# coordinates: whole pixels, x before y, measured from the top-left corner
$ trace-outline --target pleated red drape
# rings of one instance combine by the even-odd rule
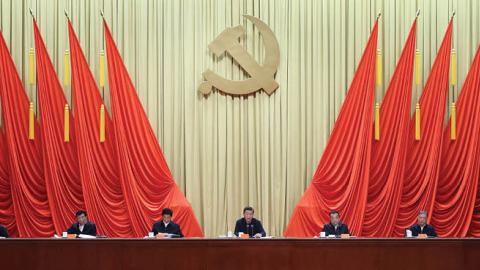
[[[103,101],[70,21],[68,23],[72,71],[73,110],[75,118],[75,132],[84,200],[90,219],[96,223],[100,234],[104,234],[110,237],[131,237],[135,236],[131,227],[130,219],[119,179],[119,167],[117,161],[117,154],[114,148],[114,136],[112,122],[105,109],[105,142],[101,143],[99,138],[100,130],[100,107]]]
[[[108,26],[104,20],[108,65],[108,73],[110,92],[110,99],[112,107],[112,113],[117,151],[123,154],[119,155],[119,169],[125,196],[133,227],[136,235],[140,236],[150,229],[155,221],[161,219],[161,210],[165,207],[170,207],[174,212],[173,219],[180,224],[185,236],[204,236],[191,206],[175,182],[152,129],[146,114],[138,97],[134,86],[116,46]]]
[[[451,140],[450,134],[451,130],[451,121],[443,132],[442,165],[440,171],[436,196],[432,219],[432,223],[435,227],[439,236],[446,236],[465,237],[469,229],[475,204],[478,186],[478,179],[480,176],[480,49],[476,54],[457,101],[457,119],[456,123],[458,132],[456,140]]]
[[[350,227],[353,234],[357,235],[361,234],[364,213],[367,197],[372,137],[375,70],[375,61],[377,45],[378,25],[378,19],[374,26],[365,50],[358,67],[326,147],[311,183],[295,209],[284,235],[289,236],[312,236],[319,233],[323,224],[327,222],[330,209],[340,211],[345,221]]]
[[[416,35],[416,19],[410,30],[408,37],[394,73],[380,108],[381,137],[378,141],[373,140],[367,204],[366,205],[362,235],[371,237],[390,236],[394,226],[401,196],[405,165],[407,139],[411,107],[411,97]]]
[[[48,197],[55,231],[60,234],[70,226],[74,218],[74,212],[80,209],[84,209],[83,197],[75,141],[75,137],[72,131],[69,142],[64,142],[64,109],[67,102],[65,97],[63,91],[39,30],[35,19],[33,19],[36,52],[37,84],[40,117],[39,121],[43,142],[42,140],[45,179],[46,183]],[[74,123],[72,115],[70,113],[70,123]]]
[[[28,140],[29,112],[29,101],[10,54],[6,42],[0,33],[0,85],[1,103],[6,145],[8,154],[11,191],[16,222],[20,237],[47,237],[52,236],[54,232],[44,179],[43,170],[43,164],[41,150],[41,139],[37,122],[35,120],[35,140]]]
[[[393,235],[399,236],[403,235],[406,228],[414,223],[420,210],[425,210],[431,213],[433,209],[439,174],[441,157],[441,149],[444,126],[446,99],[448,91],[452,28],[452,20],[451,20],[432,68],[431,73],[427,81],[419,101],[421,110],[421,140],[415,141],[415,115],[411,118],[407,146],[407,160],[405,170],[405,175],[400,206]]]
[[[18,236],[18,233],[15,220],[13,203],[12,199],[10,182],[9,171],[8,151],[7,148],[3,128],[1,128],[0,131],[0,224],[6,227],[9,233],[9,236],[14,237]]]

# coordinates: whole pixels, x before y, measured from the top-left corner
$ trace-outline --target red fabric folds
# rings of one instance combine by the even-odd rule
[[[295,209],[284,235],[289,236],[313,236],[319,233],[323,224],[327,222],[330,209],[340,211],[344,220],[350,227],[352,234],[361,235],[364,211],[367,199],[372,136],[374,97],[375,63],[377,45],[378,25],[378,19],[374,26],[365,50],[354,77],[326,147],[311,183]]]
[[[140,236],[150,229],[155,221],[161,219],[161,209],[169,206],[174,212],[173,219],[180,224],[185,236],[204,236],[197,221],[192,208],[175,182],[164,157],[138,96],[106,23],[104,21],[108,66],[108,74],[110,90],[110,99],[112,106],[112,116],[114,124],[116,146],[118,151],[119,168],[127,206],[136,235]]]
[[[420,210],[425,210],[431,213],[433,209],[440,168],[442,139],[444,126],[446,99],[448,91],[448,86],[452,32],[452,20],[451,20],[432,68],[431,72],[419,101],[421,110],[421,140],[415,141],[415,114],[410,121],[410,128],[407,145],[407,160],[405,170],[405,175],[400,206],[393,235],[399,236],[403,235],[406,228],[415,222]]]
[[[10,181],[9,174],[9,169],[8,152],[5,139],[3,128],[0,131],[0,224],[6,227],[11,237],[15,237],[18,236],[18,233],[15,220],[13,203],[11,193]]]
[[[2,35],[0,33],[0,88],[5,139],[9,162],[9,170],[11,190],[12,197],[16,222],[20,237],[47,237],[52,236],[54,232],[44,179],[43,170],[43,164],[41,150],[41,139],[37,122],[35,120],[35,140],[28,140],[29,112],[29,101],[22,84],[13,61],[9,53],[8,48]]]
[[[440,172],[434,209],[432,219],[432,223],[435,227],[439,236],[443,237],[447,236],[454,237],[465,237],[468,232],[474,209],[478,185],[478,179],[480,175],[480,66],[480,49],[478,49],[457,101],[457,139],[452,141],[450,136],[451,126],[451,121],[443,132],[442,166]]]
[[[54,68],[49,56],[35,19],[33,20],[36,54],[37,80],[38,97],[40,117],[39,122],[43,140],[42,144],[43,148],[44,171],[48,197],[55,231],[60,234],[70,226],[74,218],[74,213],[80,209],[84,209],[83,197],[75,141],[75,136],[70,136],[70,142],[64,142],[64,108],[67,103],[66,99]],[[72,115],[70,113],[70,123],[74,123]]]
[[[101,143],[99,138],[100,108],[103,101],[74,31],[70,20],[68,23],[72,71],[73,109],[75,120],[75,132],[84,200],[90,219],[97,223],[98,233],[113,237],[134,237],[119,177],[119,172],[117,160],[117,154],[114,148],[114,138],[112,122],[107,112],[105,110],[105,142]]]
[[[367,204],[365,212],[362,235],[372,237],[385,237],[391,235],[395,222],[402,191],[406,154],[406,147],[411,107],[411,93],[412,89],[416,34],[416,19],[411,28],[400,58],[380,108],[381,138],[377,141],[373,141]]]

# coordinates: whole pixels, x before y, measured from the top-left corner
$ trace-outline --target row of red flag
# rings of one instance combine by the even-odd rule
[[[100,234],[112,237],[144,237],[154,222],[161,219],[161,209],[169,206],[174,212],[173,219],[180,224],[186,236],[202,236],[203,234],[191,207],[174,180],[111,34],[108,25],[104,22],[112,116],[105,111],[103,101],[71,23],[68,20],[72,77],[72,106],[68,106],[65,96],[35,19],[33,19],[35,40],[37,83],[39,118],[27,110],[30,104],[4,39],[0,34],[0,90],[3,124],[0,134],[0,224],[6,225],[11,235],[23,237],[50,237],[55,233],[60,234],[73,223],[75,211],[86,208],[90,218],[95,221]],[[106,140],[99,140],[99,129],[103,125],[103,135]]]
[[[457,119],[453,118],[446,127],[444,122],[449,84],[449,75],[452,40],[452,17],[419,101],[421,112],[417,109],[414,115],[410,115],[414,64],[416,29],[416,19],[413,24],[380,108],[381,140],[375,140],[372,135],[374,128],[373,116],[375,83],[375,54],[377,47],[378,19],[374,26],[369,40],[322,157],[310,185],[296,207],[284,235],[289,236],[312,236],[318,233],[324,223],[328,222],[329,210],[338,210],[355,235],[377,237],[402,236],[406,228],[415,223],[420,210],[429,211],[429,220],[436,228],[439,236],[463,237],[468,236],[480,236],[480,190],[479,186],[480,160],[480,49],[476,54],[457,101]],[[452,124],[457,124],[458,132],[456,140],[451,140],[450,133]],[[418,130],[422,131],[421,141],[418,138]]]

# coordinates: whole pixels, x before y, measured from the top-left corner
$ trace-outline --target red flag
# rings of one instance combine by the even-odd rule
[[[330,210],[338,210],[346,222],[351,228],[351,233],[359,235],[361,231],[367,196],[372,136],[375,71],[375,62],[377,45],[378,25],[378,19],[374,26],[365,50],[347,94],[326,147],[311,183],[295,209],[284,236],[313,236],[319,233],[323,224],[327,222]]]
[[[11,193],[10,179],[9,172],[8,150],[6,144],[3,128],[1,128],[0,131],[0,224],[5,226],[7,228],[10,237],[14,237],[18,236],[18,231],[16,226],[13,203]]]
[[[64,142],[64,108],[67,102],[42,38],[35,19],[33,19],[36,53],[37,82],[39,109],[41,116],[39,121],[43,142],[42,141],[45,178],[47,190],[54,226],[57,233],[60,234],[70,226],[74,217],[74,213],[80,209],[84,209],[83,197],[78,164],[78,160],[74,136],[72,136],[69,143]],[[73,118],[70,113],[70,122],[73,123]]]
[[[118,156],[120,173],[127,203],[136,235],[144,235],[152,226],[154,222],[161,219],[161,210],[165,207],[171,207],[174,213],[173,217],[175,221],[181,225],[182,230],[186,236],[203,236],[202,231],[196,219],[192,208],[176,184],[167,164],[135,89],[105,21],[104,22],[108,67],[108,74],[116,143],[118,152],[123,154]]]
[[[362,232],[362,236],[390,236],[394,226],[401,197],[406,155],[406,147],[411,107],[411,97],[416,37],[416,19],[412,26],[403,50],[381,106],[380,111],[381,139],[372,143],[372,161],[370,165],[370,174],[368,196]]]
[[[450,60],[452,29],[452,21],[451,19],[437,56],[433,65],[432,70],[419,101],[421,110],[421,138],[418,142],[414,137],[415,131],[415,114],[410,121],[410,133],[408,137],[407,148],[407,158],[405,170],[405,174],[401,201],[396,223],[394,234],[398,236],[403,235],[406,228],[410,226],[415,222],[420,210],[425,210],[432,213],[437,185],[440,165],[442,137],[444,126],[445,109],[448,86]]]
[[[45,185],[43,170],[43,165],[41,152],[41,136],[37,136],[34,140],[28,140],[29,110],[29,101],[15,67],[13,60],[10,55],[8,48],[2,35],[0,33],[0,88],[2,107],[2,112],[5,136],[10,168],[9,172],[10,176],[11,190],[16,221],[20,237],[47,237],[52,236],[54,232],[48,200]],[[35,121],[35,130],[38,135],[38,125]]]
[[[446,237],[466,237],[471,223],[470,235],[480,237],[480,211],[474,211],[480,173],[480,98],[480,49],[479,47],[457,101],[457,112],[459,117],[457,119],[458,135],[455,141],[450,140],[450,122],[443,132],[443,146],[442,159],[437,192],[432,220],[434,226],[439,236]]]
[[[105,111],[105,126],[106,138],[105,142],[100,142],[99,136],[100,116],[100,108],[103,102],[95,82],[70,21],[68,23],[71,56],[72,74],[73,106],[75,117],[74,127],[77,144],[78,157],[85,204],[90,218],[96,223],[100,234],[104,234],[111,237],[130,237],[134,236],[119,178],[119,172],[117,160],[117,154],[114,148],[114,139],[111,119]]]

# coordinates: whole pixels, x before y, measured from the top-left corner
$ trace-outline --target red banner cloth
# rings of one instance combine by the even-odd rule
[[[11,188],[10,184],[9,171],[8,150],[6,144],[3,128],[1,128],[0,131],[0,224],[6,227],[8,231],[10,237],[14,237],[18,236],[18,231],[16,226],[13,203],[11,193]]]
[[[127,206],[136,236],[143,235],[152,228],[153,223],[161,219],[161,210],[166,207],[172,208],[174,213],[173,218],[180,225],[185,236],[204,236],[191,206],[175,182],[154,133],[121,57],[116,46],[108,26],[104,20],[105,35],[107,52],[110,99],[112,107],[112,116],[114,124],[115,140],[118,153],[119,168]]]
[[[440,168],[442,139],[444,127],[446,100],[448,90],[451,46],[452,32],[452,20],[451,20],[432,68],[431,73],[427,81],[419,101],[421,112],[421,137],[419,141],[415,140],[415,115],[411,118],[407,146],[407,158],[405,170],[405,174],[400,205],[393,235],[400,236],[404,235],[405,229],[415,223],[420,210],[425,210],[431,213],[433,209]]]
[[[401,197],[406,157],[406,148],[411,108],[411,103],[416,33],[416,19],[410,29],[408,37],[380,108],[380,139],[372,143],[372,150],[368,196],[362,232],[362,236],[375,237],[385,237],[390,236],[393,230]]]
[[[43,171],[43,163],[41,151],[41,139],[37,122],[34,123],[36,138],[30,141],[28,137],[29,125],[29,100],[25,92],[14,63],[2,34],[0,32],[0,91],[2,112],[6,146],[8,154],[11,191],[16,222],[20,237],[50,237],[54,234],[54,230],[47,195]]]
[[[443,145],[442,160],[435,203],[431,221],[440,237],[465,237],[468,232],[474,210],[478,186],[478,179],[480,175],[480,65],[480,48],[477,52],[464,83],[456,104],[456,118],[457,136],[456,140],[451,140],[451,121],[443,132]],[[477,232],[474,236],[480,236]]]
[[[75,136],[77,143],[78,158],[84,198],[89,217],[97,224],[98,233],[113,237],[130,237],[137,236],[133,232],[119,177],[119,170],[117,160],[117,154],[114,147],[114,138],[112,122],[105,109],[105,142],[100,142],[100,109],[103,101],[70,21],[68,23],[72,71],[73,110],[75,117]],[[147,231],[143,231],[145,236]]]
[[[350,228],[353,234],[359,235],[362,230],[363,216],[367,199],[368,184],[371,152],[375,80],[375,62],[377,46],[378,24],[378,19],[374,26],[364,52],[328,142],[310,185],[296,207],[284,235],[289,236],[310,236],[317,235],[328,220],[330,210],[338,210]]]
[[[59,235],[69,227],[73,222],[75,212],[84,208],[83,198],[74,133],[71,131],[70,142],[64,142],[64,109],[67,102],[61,86],[39,30],[36,20],[33,19],[36,55],[37,86],[40,117],[39,120],[40,130],[43,138],[42,145],[43,149],[44,171],[48,197],[55,230]],[[72,114],[70,114],[70,123],[74,124]]]

